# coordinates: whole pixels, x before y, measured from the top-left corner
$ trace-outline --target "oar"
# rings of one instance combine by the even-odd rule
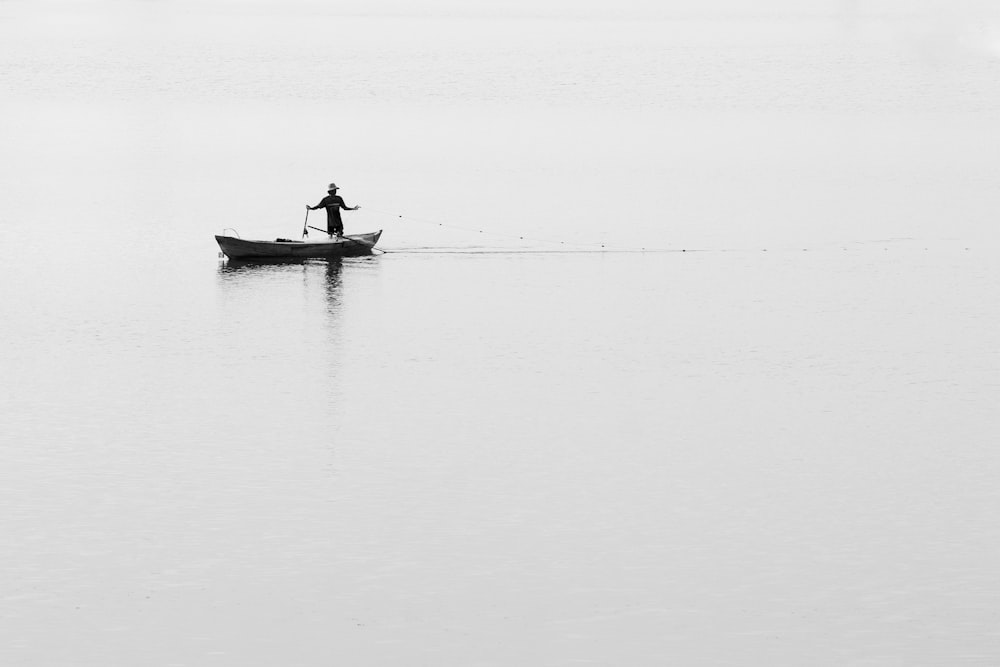
[[[308,205],[306,205],[306,212],[304,226],[302,234],[303,238],[308,236],[308,232],[307,228],[309,227],[307,223],[308,221],[308,217],[310,209]]]
[[[355,243],[372,249],[376,249],[374,243],[369,243],[359,239],[346,236],[339,236],[345,243]],[[317,227],[307,225],[308,228],[321,232],[328,233],[328,231]],[[380,252],[385,253],[386,251],[378,249]]]
[[[364,245],[373,245],[357,239],[342,235],[338,236],[347,242],[351,242],[358,243]],[[326,230],[312,226],[307,226],[311,229],[326,233],[330,233]]]

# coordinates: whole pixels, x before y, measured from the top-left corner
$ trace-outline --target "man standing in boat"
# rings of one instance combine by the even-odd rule
[[[327,213],[328,233],[331,237],[343,235],[343,224],[341,217],[340,210],[358,210],[361,206],[348,207],[342,198],[337,193],[338,188],[335,183],[330,183],[328,189],[329,194],[325,197],[315,206],[307,206],[307,210],[316,210],[320,208],[325,208]]]

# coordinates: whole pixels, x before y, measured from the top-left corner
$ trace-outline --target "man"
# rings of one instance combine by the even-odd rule
[[[343,224],[341,217],[340,210],[358,210],[361,206],[348,207],[342,198],[336,194],[338,189],[335,183],[331,183],[328,188],[328,196],[324,197],[316,206],[307,206],[307,210],[316,210],[320,208],[325,208],[327,213],[328,233],[331,237],[343,235]]]

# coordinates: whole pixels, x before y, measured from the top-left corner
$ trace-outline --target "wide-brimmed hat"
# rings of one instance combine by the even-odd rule
[[[330,183],[328,187],[328,191],[339,189],[337,185],[334,183]]]

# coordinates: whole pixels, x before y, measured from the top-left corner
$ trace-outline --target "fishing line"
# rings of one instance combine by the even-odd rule
[[[482,234],[493,237],[559,246],[574,246],[590,248],[592,252],[677,252],[679,250],[638,247],[628,247],[605,244],[536,238],[517,234],[506,234],[458,225],[448,224],[435,220],[413,217],[376,209],[366,206],[365,209],[388,216],[394,219],[472,233]],[[583,252],[578,250],[571,250],[567,252]]]
[[[783,252],[804,252],[830,250],[837,248],[843,251],[848,251],[851,245],[883,244],[884,240],[859,241],[855,240],[824,244],[819,247],[733,248],[666,248],[632,247],[598,243],[545,239],[514,234],[508,234],[394,213],[365,206],[367,210],[398,220],[439,227],[444,229],[457,230],[499,238],[545,244],[563,247],[549,250],[458,247],[452,248],[429,247],[423,248],[404,248],[392,250],[393,253],[422,254],[573,254],[596,253],[712,253]],[[888,246],[882,249],[888,251]]]

